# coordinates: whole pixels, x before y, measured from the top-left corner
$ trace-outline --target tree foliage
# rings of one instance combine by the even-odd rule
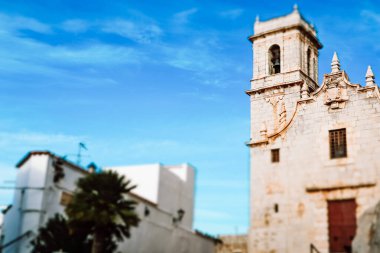
[[[80,230],[76,231],[70,230],[66,219],[60,214],[56,214],[55,216],[48,220],[45,226],[40,228],[38,235],[31,243],[33,247],[32,253],[50,253],[62,250],[63,252],[74,253],[90,253],[92,241],[88,237],[88,231]]]
[[[130,229],[139,224],[139,219],[135,211],[136,202],[131,200],[126,199],[126,194],[136,187],[131,185],[130,180],[126,180],[124,176],[121,176],[115,172],[107,171],[106,172],[94,173],[80,179],[77,183],[77,189],[70,204],[66,207],[66,212],[69,218],[69,226],[76,231],[80,230],[86,223],[86,228],[90,230],[94,240],[92,250],[93,253],[105,253],[112,252],[115,250],[108,247],[114,240],[121,241],[126,237],[130,237]]]

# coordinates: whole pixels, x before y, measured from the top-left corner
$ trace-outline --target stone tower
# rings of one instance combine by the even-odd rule
[[[274,133],[282,127],[286,123],[287,119],[286,110],[291,110],[296,100],[302,96],[307,97],[310,92],[315,90],[318,86],[318,50],[322,48],[322,44],[318,41],[314,27],[307,22],[300,14],[296,5],[293,12],[288,15],[262,22],[257,17],[254,27],[254,35],[249,38],[253,45],[253,78],[251,81],[251,89],[247,92],[251,97],[252,114],[251,131],[251,140],[257,140],[266,134]]]
[[[253,44],[253,76],[250,90],[246,91],[250,98],[251,112],[251,126],[250,139],[247,143],[250,149],[251,176],[251,207],[248,246],[249,253],[293,253],[310,252],[310,248],[316,248],[322,253],[350,252],[358,221],[365,210],[376,204],[380,199],[380,137],[380,92],[375,82],[373,71],[369,67],[365,77],[365,86],[351,83],[346,72],[342,70],[337,54],[332,57],[331,73],[325,74],[322,83],[318,86],[318,51],[322,46],[317,37],[315,28],[303,18],[296,6],[293,11],[288,15],[265,21],[255,20],[254,33],[249,39]]]

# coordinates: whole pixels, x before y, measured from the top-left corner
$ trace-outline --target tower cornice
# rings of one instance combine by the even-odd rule
[[[294,29],[298,30],[307,36],[317,47],[317,49],[319,49],[323,48],[323,44],[319,41],[317,37],[315,36],[307,29],[301,24],[295,24],[297,25],[292,25],[281,27],[256,34],[252,35],[248,37],[248,40],[254,43],[254,41],[261,38],[265,38],[268,35],[280,32],[283,32]]]
[[[261,87],[253,89],[247,90],[245,93],[248,95],[253,95],[257,93],[261,93],[266,91],[269,90],[279,89],[291,86],[299,85],[299,86],[303,84],[304,80],[300,79],[299,80],[290,82],[285,82],[269,86]]]

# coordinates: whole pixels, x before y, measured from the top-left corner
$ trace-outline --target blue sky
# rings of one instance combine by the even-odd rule
[[[252,25],[257,14],[264,20],[291,12],[294,1],[283,0],[279,1],[172,1],[158,0],[154,1],[52,0],[16,1],[1,1],[0,20],[0,173],[0,186],[11,186],[15,176],[14,164],[29,150],[47,150],[63,155],[76,153],[78,142],[85,142],[89,149],[82,164],[93,161],[102,166],[124,165],[160,162],[167,164],[189,162],[197,167],[195,227],[211,234],[244,233],[248,227],[249,164],[248,150],[243,144],[249,137],[249,98],[243,92],[249,88],[252,65],[251,45],[246,38],[252,34]],[[380,76],[380,0],[331,0],[327,1],[298,1],[301,13],[317,27],[324,48],[320,51],[320,76],[329,71],[332,54],[337,51],[343,68],[348,72],[352,82],[363,84],[367,66],[372,65],[374,72]],[[10,203],[12,192],[2,190],[0,194],[0,205]]]

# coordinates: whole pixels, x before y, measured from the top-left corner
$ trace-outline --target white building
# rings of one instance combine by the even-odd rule
[[[337,55],[334,54],[331,65],[331,72],[324,75],[322,83],[318,84],[318,51],[322,46],[318,39],[315,28],[302,17],[296,7],[289,15],[265,21],[256,20],[254,27],[254,34],[249,38],[253,44],[254,58],[253,76],[250,89],[246,92],[250,96],[251,110],[251,128],[250,141],[246,144],[250,147],[251,169],[251,212],[249,236],[249,253],[317,252],[310,249],[318,249],[320,253],[355,252],[351,245],[356,233],[357,222],[363,214],[380,200],[380,91],[374,80],[374,74],[369,66],[365,77],[363,72],[363,85],[351,83],[347,73],[341,68]]]
[[[7,208],[7,206],[0,206],[0,243],[1,245],[2,235],[3,225],[4,213]]]
[[[214,253],[214,239],[193,231],[194,187],[194,168],[187,164],[175,166],[166,166],[159,164],[149,165],[114,167],[108,168],[126,176],[134,184],[138,186],[127,197],[136,200],[138,204],[136,210],[141,220],[139,226],[131,230],[131,237],[119,245],[119,250],[137,253],[169,253],[173,252],[194,253]],[[4,227],[3,253],[26,253],[31,251],[30,242],[36,234],[39,227],[43,226],[50,217],[57,213],[64,213],[64,209],[70,200],[75,187],[75,182],[80,178],[86,175],[88,171],[47,151],[41,152],[30,152],[17,164],[18,172],[16,182],[16,188],[12,208],[5,214]],[[63,178],[59,177],[60,172],[56,167],[57,162],[63,170]]]

